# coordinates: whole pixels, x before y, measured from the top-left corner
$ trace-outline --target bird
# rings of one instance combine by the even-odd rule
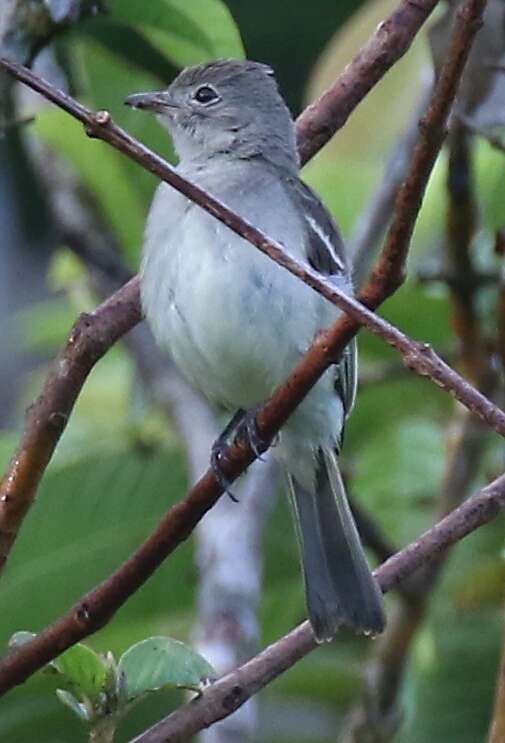
[[[242,410],[253,448],[257,445],[252,415],[286,377],[308,349],[317,333],[337,320],[341,311],[249,244],[246,240],[166,183],[159,184],[147,218],[140,272],[142,308],[158,344],[169,352],[183,376],[217,408],[232,412]],[[269,66],[249,60],[221,59],[183,69],[165,90],[133,94],[124,101],[132,107],[153,112],[169,132],[179,160],[176,170],[282,245],[289,254],[325,275],[336,287],[352,295],[352,280],[343,241],[335,222],[317,195],[301,180],[294,122]],[[357,383],[357,350],[353,340],[335,363],[323,375],[282,428],[272,452],[284,472],[300,553],[308,616],[317,643],[330,641],[342,624],[361,634],[378,635],[385,627],[385,616],[382,593],[369,567],[348,502],[338,462],[346,420],[354,405]],[[236,415],[214,448],[215,455],[235,424]],[[212,463],[218,471],[218,455]]]

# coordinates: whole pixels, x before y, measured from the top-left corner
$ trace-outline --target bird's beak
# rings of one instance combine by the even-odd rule
[[[140,93],[131,95],[126,98],[124,103],[134,108],[157,112],[158,113],[174,111],[178,107],[174,104],[173,100],[167,91],[152,91],[154,92]]]

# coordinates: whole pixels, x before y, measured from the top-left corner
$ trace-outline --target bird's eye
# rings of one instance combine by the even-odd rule
[[[206,105],[216,102],[220,99],[217,93],[211,86],[207,85],[203,85],[198,88],[194,94],[194,100],[201,104]]]

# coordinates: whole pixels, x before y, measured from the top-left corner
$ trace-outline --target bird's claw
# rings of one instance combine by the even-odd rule
[[[239,502],[236,496],[231,492],[231,482],[227,479],[222,470],[220,461],[223,455],[223,451],[227,445],[227,436],[221,434],[212,446],[210,464],[212,471],[220,487],[228,496],[233,502],[237,503]]]
[[[269,444],[262,439],[258,431],[256,420],[257,408],[254,408],[245,412],[238,427],[237,434],[239,436],[243,436],[251,448],[257,459],[264,462],[264,458],[262,455],[267,451]]]
[[[269,444],[262,439],[258,431],[256,423],[256,419],[257,407],[248,411],[238,410],[214,443],[212,447],[210,465],[218,483],[222,489],[230,498],[233,502],[239,502],[230,489],[231,483],[222,472],[221,461],[229,442],[235,438],[241,439],[248,444],[258,460],[264,461],[263,454],[268,448]]]

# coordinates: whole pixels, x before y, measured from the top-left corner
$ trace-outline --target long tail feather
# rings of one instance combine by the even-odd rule
[[[321,642],[332,639],[340,625],[344,624],[360,632],[368,634],[379,634],[384,628],[385,622],[382,595],[378,586],[370,571],[348,503],[335,454],[330,451],[320,451],[317,458],[318,466],[314,489],[309,490],[298,482],[294,476],[288,474],[289,487],[302,560],[308,613],[317,640]]]

